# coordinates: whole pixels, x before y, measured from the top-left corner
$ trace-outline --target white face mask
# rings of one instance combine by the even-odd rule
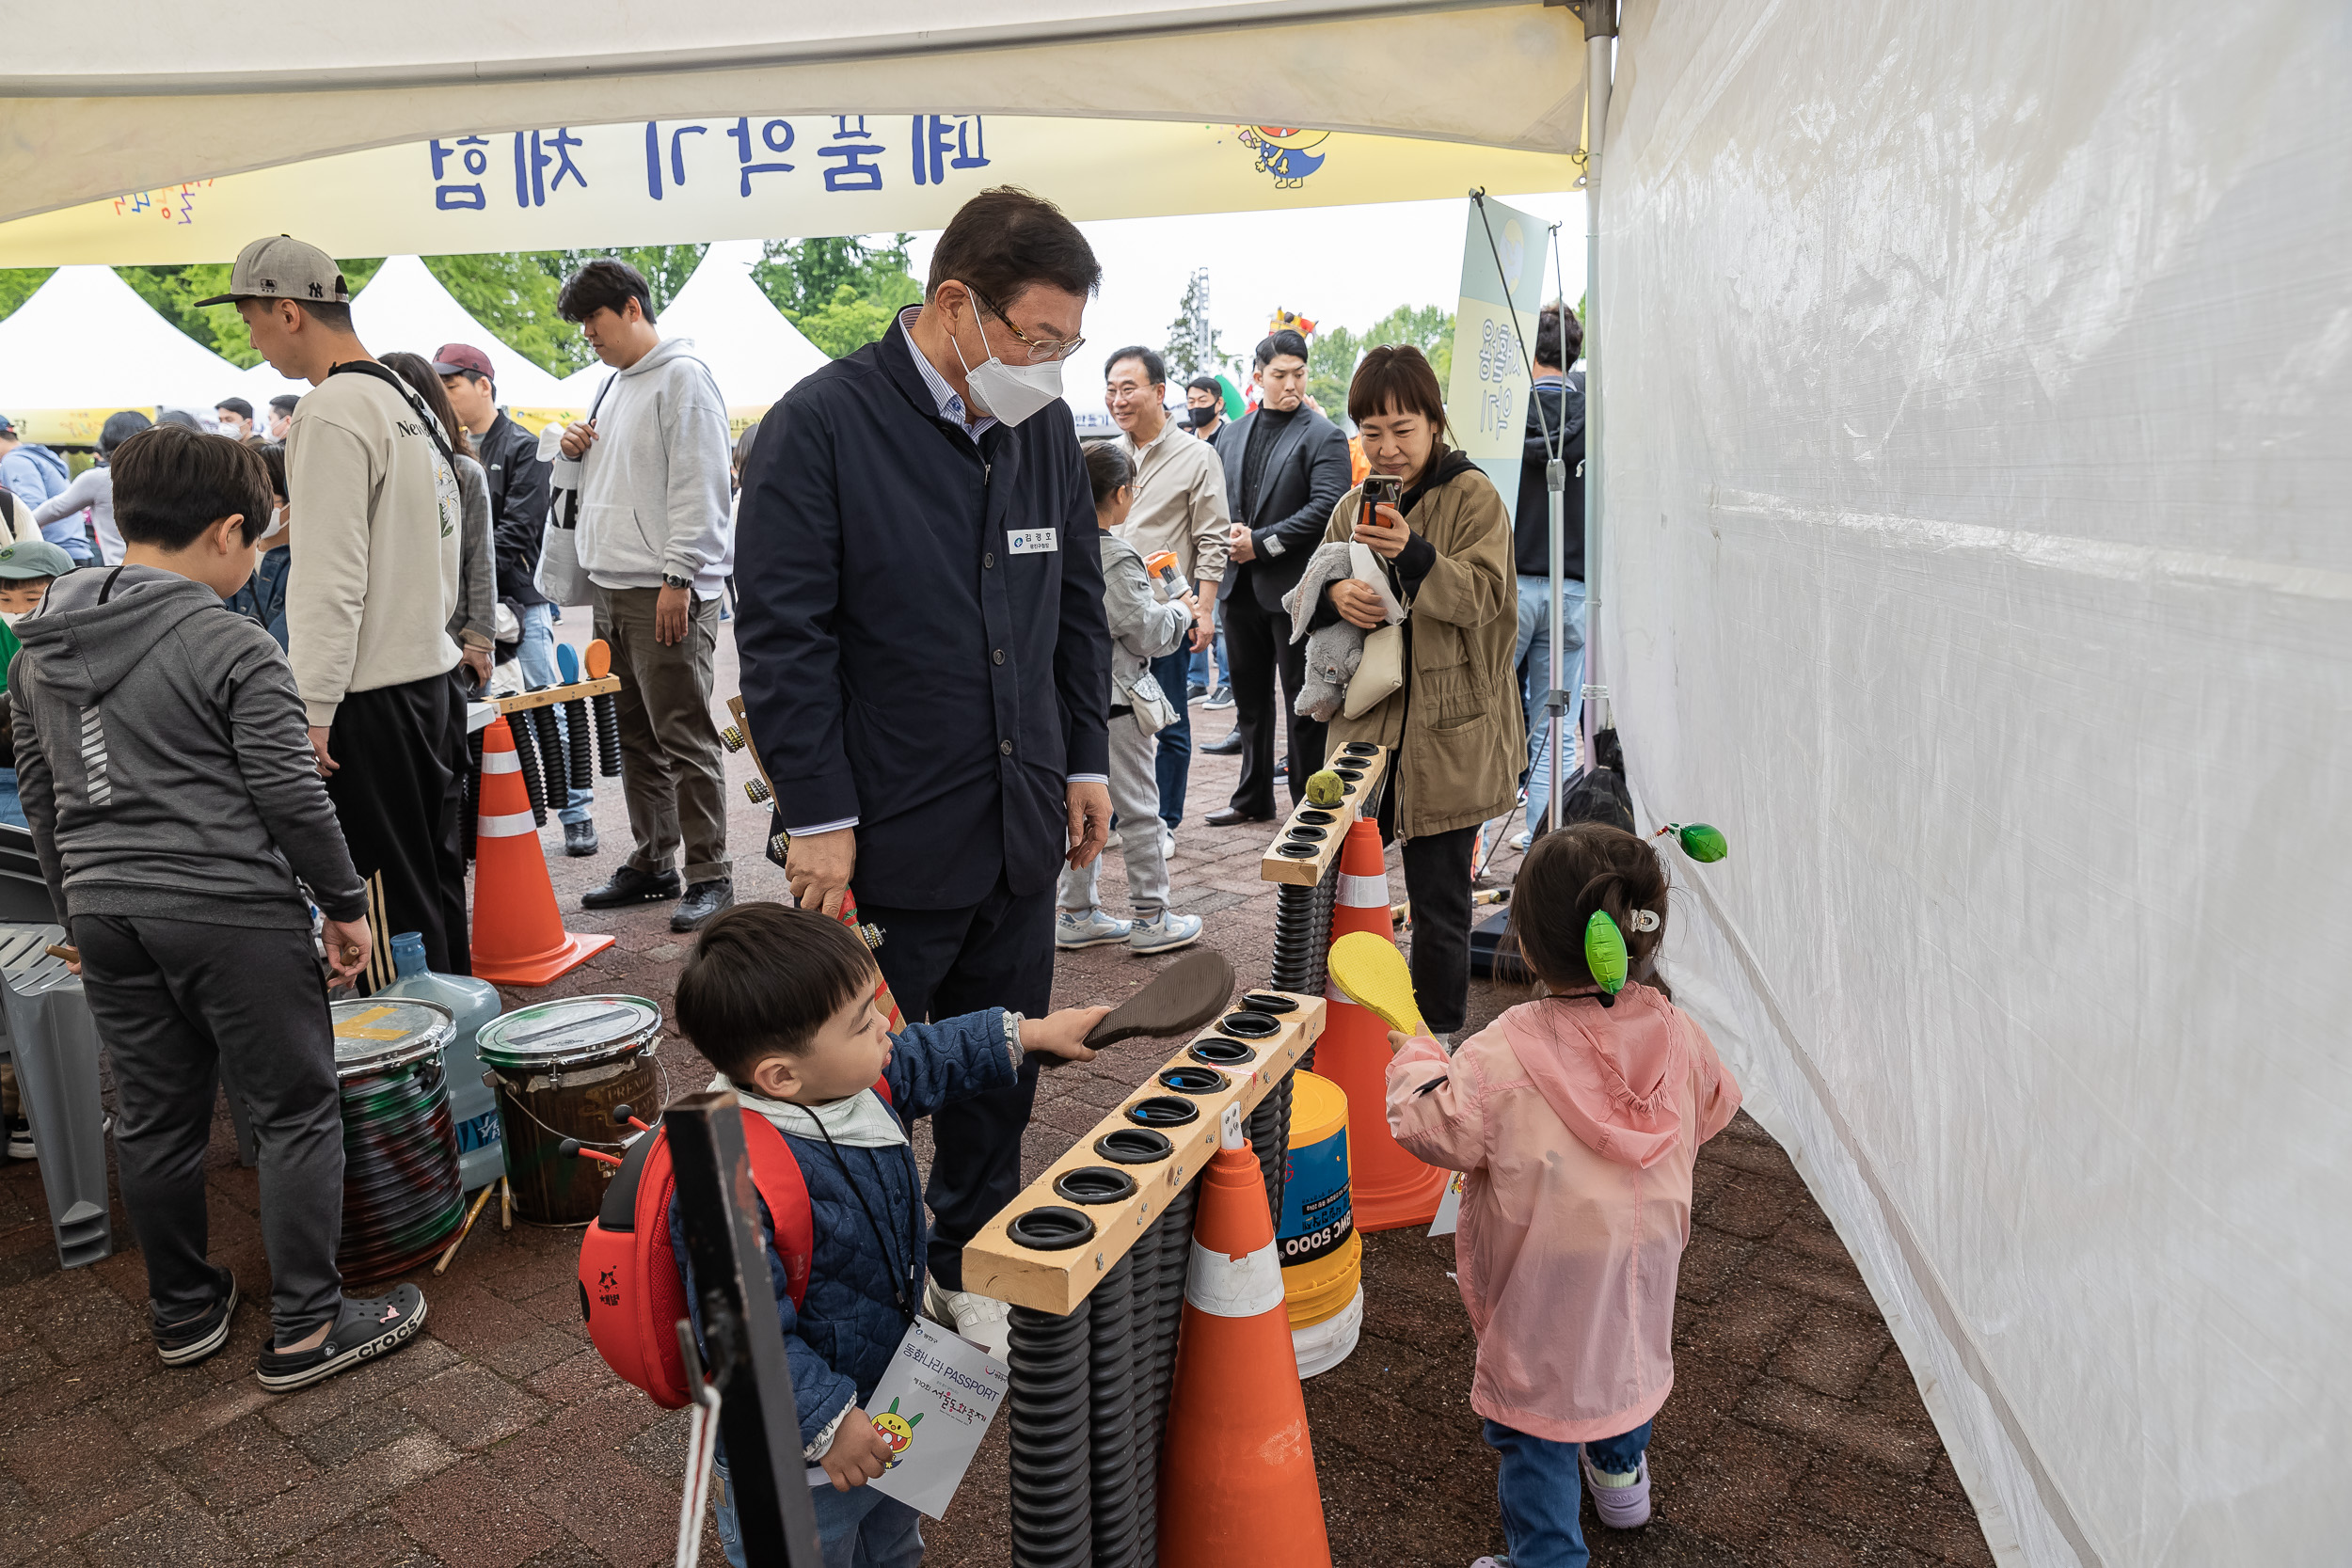
[[[977,408],[1008,426],[1016,426],[1061,397],[1061,360],[1018,367],[1007,365],[993,354],[977,368],[968,365],[951,335],[951,341],[966,372],[971,401]],[[984,348],[988,346],[986,329],[975,298],[975,316],[980,326]]]
[[[269,528],[254,541],[258,545],[262,544],[281,533],[285,527],[284,508],[280,507],[273,507]]]
[[[18,623],[24,612],[0,611],[0,625],[4,625],[12,629]]]

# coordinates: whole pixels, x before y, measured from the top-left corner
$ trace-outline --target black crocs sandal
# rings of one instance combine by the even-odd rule
[[[425,1300],[416,1285],[402,1283],[385,1297],[343,1300],[335,1325],[319,1344],[303,1351],[279,1351],[271,1340],[259,1355],[258,1378],[263,1387],[277,1393],[302,1388],[400,1349],[421,1330],[428,1314]]]
[[[153,1338],[164,1364],[174,1367],[192,1365],[211,1356],[225,1345],[239,1295],[232,1272],[224,1267],[216,1270],[223,1283],[223,1292],[211,1308],[194,1318],[167,1326],[156,1322],[152,1326]]]

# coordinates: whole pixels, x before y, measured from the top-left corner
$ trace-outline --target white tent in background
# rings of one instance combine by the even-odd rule
[[[710,370],[732,416],[740,422],[756,418],[803,377],[831,361],[786,318],[749,276],[760,254],[758,241],[713,244],[693,274],[660,315],[657,323],[662,339],[691,339],[694,353]],[[599,361],[571,374],[560,386],[567,406],[588,407],[612,371]]]
[[[429,357],[446,342],[467,342],[483,350],[491,358],[500,403],[520,407],[564,407],[557,379],[496,337],[464,309],[414,255],[389,257],[351,301],[355,330],[373,354],[409,351]]]
[[[0,325],[0,410],[20,423],[33,440],[72,445],[92,445],[106,416],[119,410],[178,407],[209,418],[217,399],[244,393],[244,370],[189,338],[159,314],[108,266],[62,266]]]

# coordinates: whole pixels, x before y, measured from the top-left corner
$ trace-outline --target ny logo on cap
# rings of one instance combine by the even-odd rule
[[[309,285],[309,294],[315,299],[324,298],[325,292],[323,286],[314,282]]]

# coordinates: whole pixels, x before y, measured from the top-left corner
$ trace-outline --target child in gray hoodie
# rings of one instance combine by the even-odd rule
[[[344,1298],[336,1263],[344,1187],[342,1115],[326,993],[302,883],[323,911],[330,974],[338,985],[358,974],[370,948],[366,897],[320,778],[290,666],[268,633],[221,602],[250,576],[274,498],[262,458],[231,439],[163,424],[126,440],[113,457],[116,520],[127,546],[123,564],[59,578],[40,610],[15,626],[24,647],[9,671],[20,792],[55,906],[72,931],[93,1020],[115,1062],[120,1190],[148,1267],[154,1339],[167,1365],[190,1365],[224,1345],[239,1295],[231,1271],[209,1262],[203,1162],[221,1069],[250,1105],[259,1153],[262,1233],[271,1267],[275,1335],[260,1352],[259,1381],[273,1392],[303,1387],[405,1344],[424,1323],[425,1302],[411,1284],[373,1301]]]

